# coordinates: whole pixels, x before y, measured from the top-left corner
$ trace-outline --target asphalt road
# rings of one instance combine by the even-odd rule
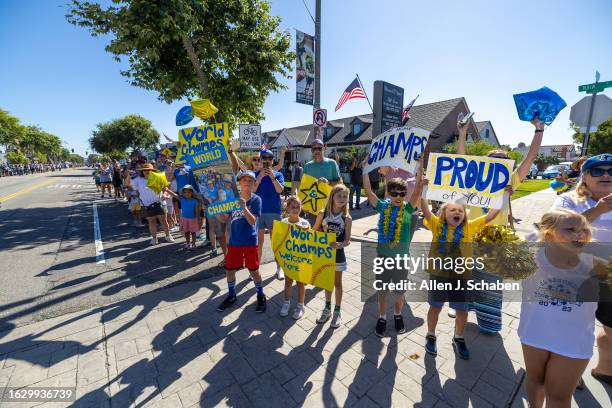
[[[132,228],[126,203],[107,198],[101,199],[94,185],[90,169],[83,168],[35,175],[0,178],[0,327],[0,331],[18,325],[110,303],[164,287],[181,284],[198,285],[202,279],[225,272],[216,265],[222,260],[221,256],[211,257],[210,248],[198,248],[195,252],[183,253],[176,251],[184,241],[178,232],[173,234],[177,241],[173,244],[162,242],[154,248],[148,245],[150,239],[147,228]],[[104,260],[97,258],[94,237],[94,203],[97,209]],[[269,245],[265,245],[263,262],[270,262],[273,258]],[[245,270],[238,279],[247,278]]]

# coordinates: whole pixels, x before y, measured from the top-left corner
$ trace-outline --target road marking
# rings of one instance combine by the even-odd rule
[[[32,191],[46,185],[53,183],[56,180],[49,180],[42,182],[23,189],[11,194],[1,197],[0,198],[0,203],[5,202],[9,200],[17,197]]]
[[[93,206],[94,228],[94,239],[96,255],[96,264],[105,264],[104,250],[101,238],[100,227],[97,208],[97,206],[94,202],[92,205]]]

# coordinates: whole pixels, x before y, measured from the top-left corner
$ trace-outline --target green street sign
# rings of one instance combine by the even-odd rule
[[[612,81],[607,81],[605,82],[598,82],[589,84],[581,85],[579,87],[579,92],[594,93],[598,93],[603,91],[603,90],[607,88],[612,87]]]

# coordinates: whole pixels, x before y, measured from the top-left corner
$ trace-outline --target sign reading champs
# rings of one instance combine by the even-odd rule
[[[179,147],[175,162],[178,164],[187,164],[194,169],[201,168],[219,162],[228,160],[226,149],[229,136],[228,124],[224,122],[215,124],[205,125],[188,128],[183,128],[179,130]]]
[[[393,166],[415,174],[418,163],[416,159],[421,156],[426,146],[429,136],[429,132],[423,129],[406,127],[398,127],[400,128],[391,129],[374,138],[370,146],[367,163],[364,169],[364,174],[382,166]]]
[[[502,209],[504,201],[505,187],[509,182],[514,164],[513,160],[500,159],[478,156],[457,155],[440,153],[430,153],[428,162],[427,173],[428,184],[426,194],[427,199],[495,209]]]

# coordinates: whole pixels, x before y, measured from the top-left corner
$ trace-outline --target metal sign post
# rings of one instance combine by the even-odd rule
[[[586,130],[582,147],[581,156],[586,156],[588,152],[588,145],[590,133],[590,130],[595,103],[598,92],[602,92],[605,88],[612,87],[612,81],[599,82],[599,73],[597,70],[596,75],[596,81],[595,83],[580,85],[578,89],[580,93],[581,92],[589,93],[593,95],[591,99]]]

